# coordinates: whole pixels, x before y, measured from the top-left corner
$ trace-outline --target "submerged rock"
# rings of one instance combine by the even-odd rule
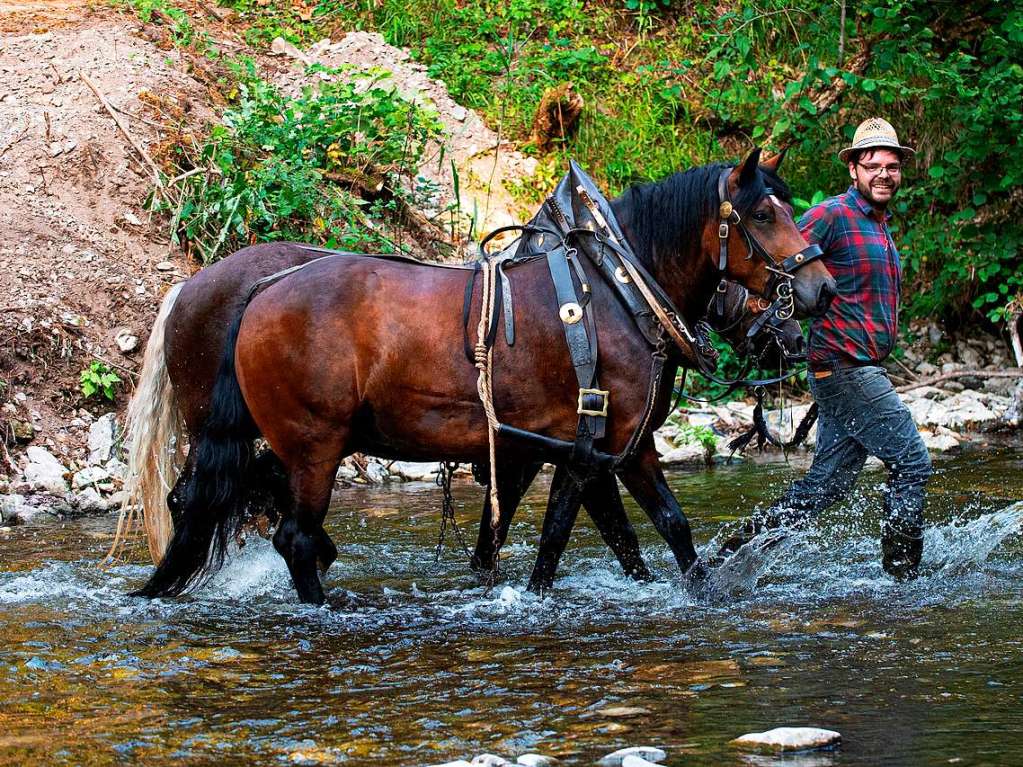
[[[812,727],[781,727],[763,732],[745,734],[731,741],[732,745],[753,750],[779,752],[811,750],[835,747],[841,743],[841,734],[836,731]]]
[[[609,754],[602,758],[598,763],[604,767],[624,767],[624,760],[628,757],[637,757],[648,762],[657,763],[663,761],[667,756],[666,752],[659,748],[647,746],[639,746],[620,749]]]

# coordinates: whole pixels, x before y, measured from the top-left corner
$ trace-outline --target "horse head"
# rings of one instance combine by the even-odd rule
[[[820,316],[826,311],[836,293],[836,283],[820,259],[820,247],[808,245],[794,222],[791,194],[777,172],[784,156],[783,152],[761,163],[759,148],[753,150],[741,164],[721,171],[718,187],[719,205],[717,227],[710,223],[705,227],[703,241],[717,251],[717,266],[723,275],[744,285],[762,297],[778,304],[783,311],[800,316]]]
[[[772,303],[785,316],[818,316],[826,310],[836,291],[835,281],[819,260],[820,248],[807,244],[793,221],[790,192],[778,174],[782,154],[760,163],[760,149],[755,149],[739,165],[712,164],[677,173],[661,181],[633,187],[612,203],[614,212],[636,254],[690,321],[694,320],[721,279],[732,280]]]

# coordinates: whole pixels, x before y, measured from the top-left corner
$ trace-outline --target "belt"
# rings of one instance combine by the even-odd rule
[[[839,370],[870,366],[878,366],[882,363],[878,361],[860,361],[838,360],[832,360],[824,362],[808,362],[809,371],[816,373],[832,373]]]

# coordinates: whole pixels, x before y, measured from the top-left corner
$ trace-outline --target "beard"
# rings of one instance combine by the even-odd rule
[[[885,209],[894,197],[900,184],[890,177],[878,177],[865,181],[858,177],[855,184],[858,191],[874,206],[880,209]]]

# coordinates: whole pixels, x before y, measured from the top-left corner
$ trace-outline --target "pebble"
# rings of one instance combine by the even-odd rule
[[[471,763],[474,767],[504,767],[511,763],[502,757],[492,754],[485,753],[476,756]]]
[[[812,727],[779,727],[763,732],[745,734],[731,741],[732,745],[748,749],[781,752],[811,750],[835,747],[841,743],[841,734],[836,731]]]
[[[624,767],[624,760],[628,757],[633,756],[644,760],[649,763],[658,763],[666,759],[667,755],[665,751],[659,748],[647,746],[636,746],[620,749],[609,754],[602,758],[598,763],[604,767]]]
[[[174,264],[169,261],[160,261],[155,264],[155,268],[159,271],[167,272],[168,271],[172,271],[174,268]]]

